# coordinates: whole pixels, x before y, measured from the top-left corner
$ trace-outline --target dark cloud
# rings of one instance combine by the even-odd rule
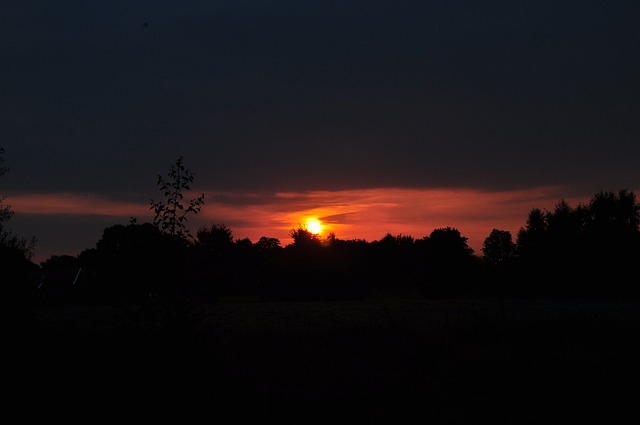
[[[48,4],[40,9],[27,5],[10,7],[3,46],[9,54],[3,110],[8,112],[3,134],[8,153],[21,172],[11,184],[39,191],[68,189],[105,191],[148,190],[150,181],[181,153],[208,184],[218,189],[309,189],[394,186],[456,186],[508,188],[565,182],[586,187],[633,184],[638,174],[625,172],[640,151],[637,142],[640,86],[636,77],[639,61],[638,7],[634,3],[458,2],[438,4],[427,2],[355,2],[320,2],[316,4],[240,2],[231,6],[193,2],[125,5]],[[145,28],[139,23],[152,20],[154,24]],[[70,177],[70,169],[84,177]]]
[[[350,215],[357,214],[354,212],[347,212],[349,213],[344,213],[331,215],[322,217],[319,217],[319,220],[324,223],[331,224],[343,224],[348,223]]]

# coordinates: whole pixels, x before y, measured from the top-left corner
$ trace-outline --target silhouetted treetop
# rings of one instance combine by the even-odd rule
[[[302,226],[300,226],[296,229],[292,229],[289,233],[289,235],[293,240],[293,247],[303,247],[317,246],[321,245],[322,241],[319,235],[312,233]]]
[[[516,254],[516,244],[513,242],[511,233],[508,231],[496,229],[494,228],[483,243],[482,252],[484,259],[489,263],[495,265],[499,265],[513,260]]]
[[[4,260],[3,256],[7,258],[18,258],[23,257],[26,262],[30,262],[33,257],[35,246],[37,241],[35,237],[28,239],[16,236],[13,232],[6,227],[7,222],[15,215],[10,205],[5,203],[6,196],[0,193],[0,249],[3,253],[0,253],[0,260]],[[10,169],[3,165],[5,161],[4,156],[4,148],[0,146],[0,177],[6,174]]]
[[[280,240],[272,237],[262,236],[255,244],[255,246],[259,252],[272,252],[282,248]]]
[[[204,203],[204,194],[189,201],[188,205],[183,204],[184,192],[189,190],[196,174],[184,166],[182,156],[180,156],[175,163],[170,168],[166,178],[159,174],[157,184],[162,192],[165,199],[162,201],[151,201],[151,208],[155,213],[153,223],[163,231],[179,237],[192,238],[187,227],[187,215],[191,213],[196,214],[200,211],[201,207]]]
[[[426,240],[430,252],[443,257],[447,256],[463,258],[473,256],[474,250],[467,245],[468,238],[461,235],[458,229],[450,227],[446,227],[444,228],[437,228],[432,231]]]
[[[343,240],[332,233],[323,238],[302,226],[290,231],[292,242],[283,248],[277,238],[263,236],[254,244],[247,238],[234,240],[232,230],[224,224],[213,224],[199,228],[194,239],[184,238],[184,233],[153,223],[117,225],[106,228],[95,249],[83,253],[77,261],[98,271],[105,293],[122,294],[141,300],[148,294],[189,294],[211,299],[225,295],[252,294],[270,300],[356,299],[378,291],[384,294],[438,298],[515,296],[530,297],[639,296],[640,288],[627,274],[640,261],[640,207],[633,192],[624,191],[597,193],[589,203],[573,207],[562,198],[551,211],[532,208],[514,243],[510,232],[494,228],[484,242],[481,256],[476,256],[459,230],[453,227],[436,228],[427,236],[417,239],[410,235],[386,233],[379,241]],[[49,267],[75,263],[72,257],[53,257],[43,265]],[[168,187],[165,193],[173,200],[168,205],[178,205],[180,198]],[[185,184],[177,184],[177,191],[187,188]],[[165,224],[175,217],[167,213]]]
[[[213,225],[200,227],[196,234],[196,246],[200,247],[209,251],[219,253],[230,248],[233,243],[233,235],[231,230],[224,224],[211,224]]]

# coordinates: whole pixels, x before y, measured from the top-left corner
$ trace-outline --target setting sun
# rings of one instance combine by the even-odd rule
[[[307,222],[307,230],[313,234],[319,234],[321,230],[322,227],[320,222],[316,220],[312,219]]]

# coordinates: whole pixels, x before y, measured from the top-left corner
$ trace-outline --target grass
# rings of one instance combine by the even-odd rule
[[[629,300],[382,300],[346,302],[220,302],[203,305],[173,305],[160,303],[144,306],[45,308],[33,310],[31,331],[23,362],[24,380],[33,390],[33,397],[49,399],[54,409],[64,405],[67,398],[59,398],[53,383],[66,382],[69,396],[104,411],[138,412],[144,409],[133,401],[147,399],[167,415],[176,413],[183,421],[196,412],[234,417],[236,421],[272,421],[280,423],[324,423],[337,420],[361,423],[485,423],[565,423],[585,419],[611,421],[615,415],[632,411],[634,396],[627,388],[639,376],[637,363],[640,351],[635,341],[640,325],[640,304]]]

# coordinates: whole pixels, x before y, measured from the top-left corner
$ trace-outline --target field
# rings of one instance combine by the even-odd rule
[[[204,305],[180,305],[151,302],[146,306],[34,308],[28,317],[29,325],[21,335],[16,395],[37,403],[44,409],[31,412],[67,416],[89,410],[111,418],[173,418],[186,423],[206,415],[212,420],[232,417],[232,422],[323,423],[339,421],[357,423],[482,423],[529,424],[572,423],[583,420],[610,422],[636,410],[640,352],[640,302],[629,300],[371,300],[338,302],[246,302],[226,300]]]

